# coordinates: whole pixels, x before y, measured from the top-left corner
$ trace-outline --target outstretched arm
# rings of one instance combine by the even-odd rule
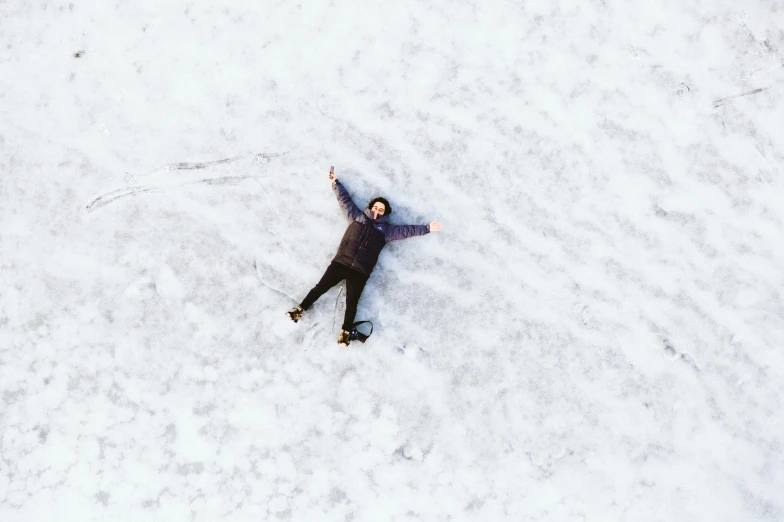
[[[342,211],[349,222],[352,222],[358,219],[363,214],[353,201],[345,188],[338,180],[334,173],[334,167],[330,167],[329,178],[331,182],[332,189],[336,196]]]
[[[431,232],[441,231],[444,227],[440,222],[434,221],[427,225],[393,225],[388,227],[387,229],[385,238],[387,242],[391,241],[400,240],[408,238],[427,234]]]

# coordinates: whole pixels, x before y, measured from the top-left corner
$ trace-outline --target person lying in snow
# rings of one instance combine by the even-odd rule
[[[329,178],[333,191],[345,216],[350,223],[341,241],[336,255],[320,280],[299,305],[285,314],[296,323],[317,299],[345,278],[346,282],[346,308],[342,328],[338,338],[338,344],[348,346],[360,296],[384,246],[389,241],[399,240],[443,230],[441,222],[434,221],[427,225],[393,225],[388,222],[393,209],[384,197],[375,197],[363,212],[352,200],[344,186],[340,183],[334,173],[334,167],[330,167]]]

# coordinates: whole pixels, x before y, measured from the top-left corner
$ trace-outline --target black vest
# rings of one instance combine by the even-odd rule
[[[362,223],[354,220],[347,228],[342,239],[336,255],[333,260],[358,271],[368,277],[377,263],[378,257],[386,242],[384,233],[373,226],[373,222]]]

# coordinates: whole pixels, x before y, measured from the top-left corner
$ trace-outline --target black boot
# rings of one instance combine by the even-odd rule
[[[302,307],[298,306],[287,312],[286,313],[287,316],[295,323],[297,323],[304,313],[304,309]]]

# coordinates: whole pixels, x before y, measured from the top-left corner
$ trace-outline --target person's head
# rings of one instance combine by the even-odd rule
[[[386,199],[382,197],[376,197],[369,203],[368,207],[373,213],[375,219],[382,215],[391,215],[392,211],[391,207]]]

